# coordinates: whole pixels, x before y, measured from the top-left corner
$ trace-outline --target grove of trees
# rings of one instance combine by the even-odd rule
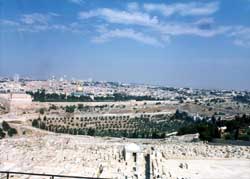
[[[47,92],[43,89],[40,89],[35,92],[29,91],[31,92],[26,92],[32,96],[34,101],[45,102],[91,102],[114,101],[123,101],[134,100],[138,101],[149,100],[159,100],[155,98],[154,98],[150,96],[134,96],[118,93],[114,93],[114,94],[109,96],[95,97],[94,100],[89,96],[87,95],[83,95],[79,96],[69,95],[53,93],[45,93]]]
[[[221,119],[215,120],[213,117],[211,121],[201,121],[182,127],[178,130],[178,135],[191,134],[198,133],[200,134],[200,138],[201,140],[212,141],[213,138],[221,138],[235,140],[241,140],[250,141],[250,127],[249,129],[250,123],[250,116],[244,115],[240,116],[236,116],[234,120],[219,120]],[[226,130],[224,135],[221,135],[219,128],[225,126]]]

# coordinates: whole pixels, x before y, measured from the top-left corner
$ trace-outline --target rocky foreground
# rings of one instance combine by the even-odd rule
[[[211,145],[201,142],[187,142],[164,140],[134,140],[111,138],[97,138],[85,136],[76,136],[53,134],[44,134],[39,136],[22,136],[14,138],[8,138],[0,140],[0,169],[3,170],[29,172],[58,174],[94,177],[123,178],[204,178],[226,178],[249,179],[250,173],[250,146]]]

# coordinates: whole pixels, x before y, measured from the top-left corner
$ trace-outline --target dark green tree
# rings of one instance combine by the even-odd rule
[[[32,126],[38,128],[39,127],[39,123],[37,119],[34,119],[32,122]]]
[[[8,129],[8,135],[11,137],[16,134],[17,134],[17,130],[15,128],[12,128]]]
[[[5,120],[4,122],[3,120],[2,125],[4,131],[8,131],[11,127],[9,125]]]
[[[1,127],[0,129],[0,139],[4,138],[5,136],[5,134],[3,130],[2,129]]]
[[[95,134],[95,129],[91,128],[89,128],[87,132],[87,135],[94,136]]]

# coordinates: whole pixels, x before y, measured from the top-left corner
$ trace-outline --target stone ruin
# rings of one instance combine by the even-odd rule
[[[140,140],[109,138],[88,137],[54,134],[34,137],[30,136],[11,138],[0,140],[0,166],[1,170],[41,173],[49,173],[61,175],[71,175],[108,178],[123,179],[153,179],[160,178],[164,179],[169,178],[190,178],[189,175],[203,172],[198,167],[194,168],[193,159],[202,163],[217,160],[222,161],[226,160],[239,161],[244,160],[244,165],[250,166],[250,146],[244,146],[211,145],[201,142],[192,143],[188,142],[162,140],[155,141],[149,140]]]

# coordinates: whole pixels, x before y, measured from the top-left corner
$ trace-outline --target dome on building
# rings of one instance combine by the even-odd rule
[[[79,86],[77,88],[77,92],[82,92],[83,91],[83,87]]]
[[[130,143],[130,144],[125,145],[125,151],[127,152],[136,153],[141,151],[141,147],[138,145],[134,143]]]

